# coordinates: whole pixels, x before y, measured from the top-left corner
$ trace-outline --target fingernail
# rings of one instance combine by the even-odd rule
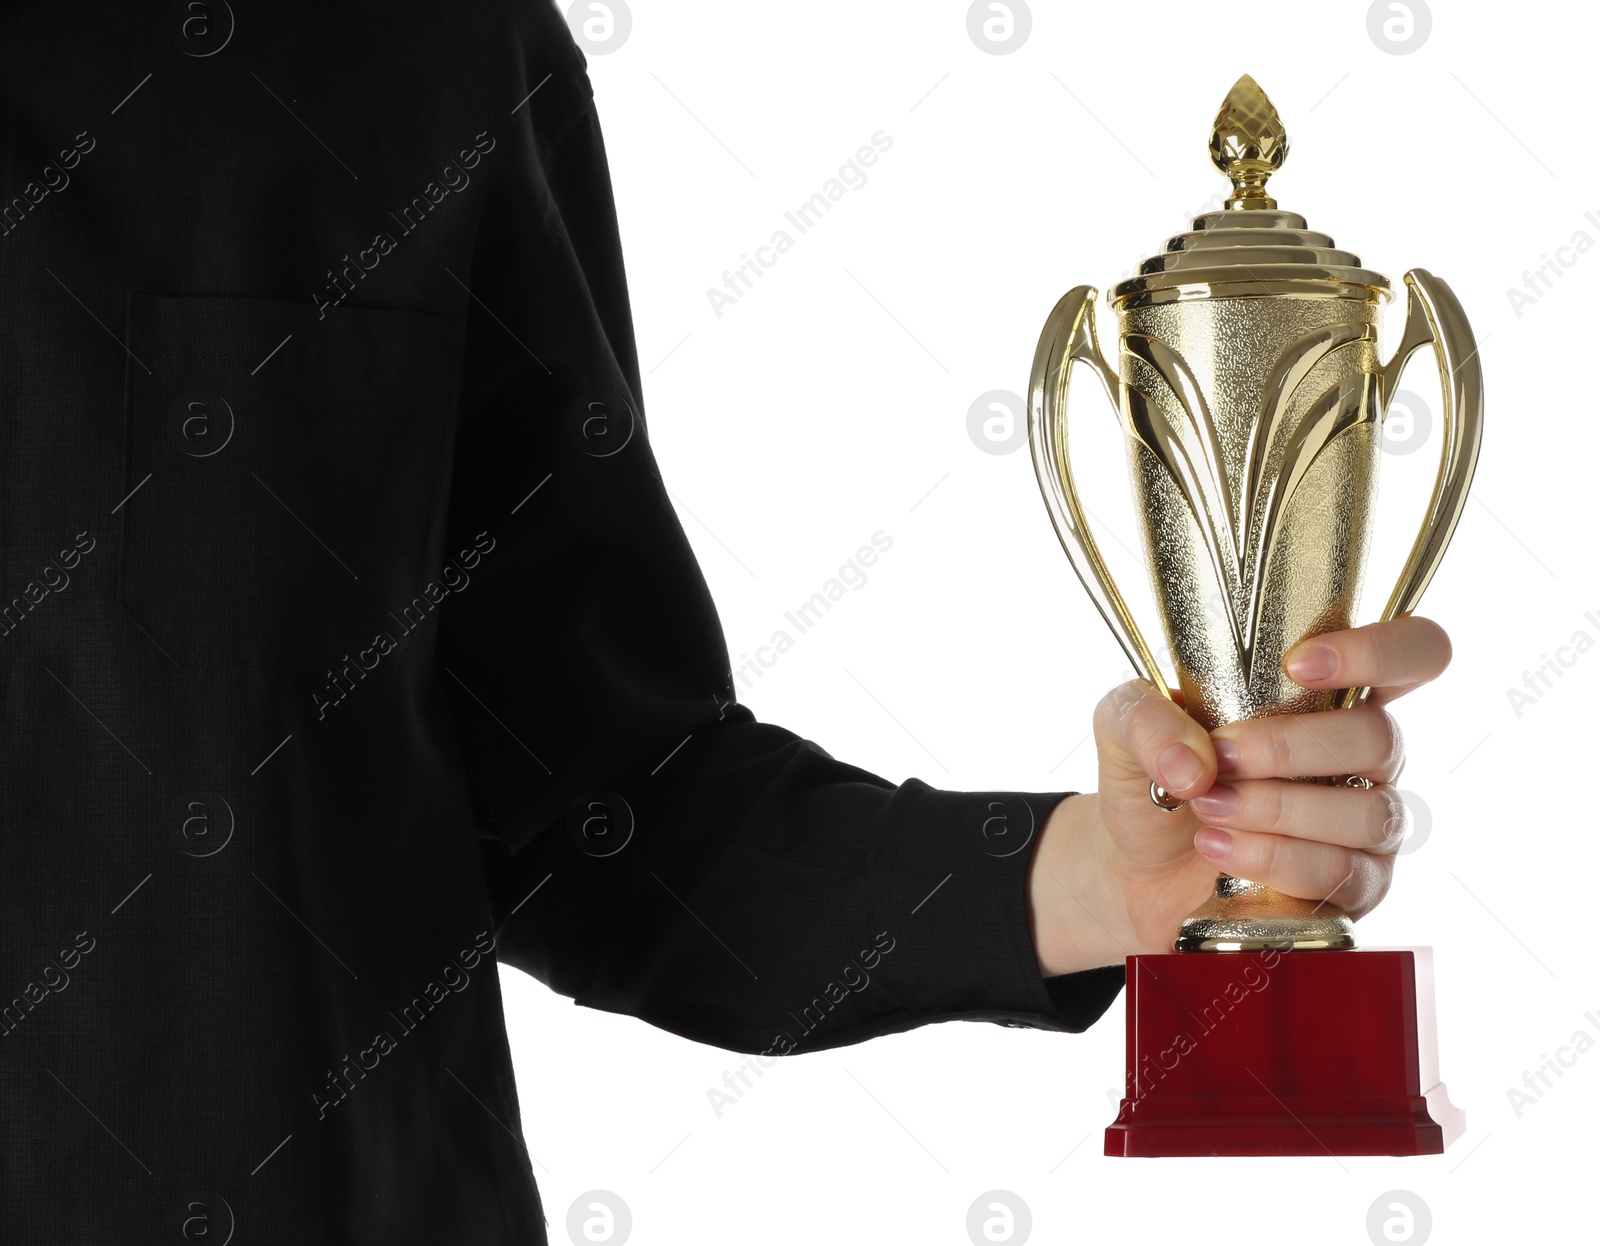
[[[1212,741],[1217,760],[1219,773],[1231,772],[1237,768],[1239,760],[1239,747],[1236,741],[1226,738],[1217,738]]]
[[[1191,786],[1203,775],[1205,767],[1196,753],[1186,745],[1180,743],[1169,746],[1157,757],[1157,768],[1163,786],[1170,792],[1175,792]]]
[[[1338,668],[1338,655],[1333,649],[1319,644],[1296,651],[1287,661],[1285,668],[1288,674],[1298,682],[1319,681],[1331,678]]]
[[[1214,785],[1208,792],[1194,798],[1189,803],[1198,815],[1226,819],[1236,811],[1239,801],[1238,792],[1233,788],[1224,784]]]
[[[1215,828],[1205,827],[1197,832],[1194,840],[1196,849],[1201,855],[1214,860],[1223,860],[1230,856],[1233,848],[1233,838],[1230,833]]]

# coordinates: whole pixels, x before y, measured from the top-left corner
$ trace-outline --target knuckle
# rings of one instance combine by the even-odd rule
[[[1357,638],[1355,649],[1355,665],[1367,673],[1360,681],[1375,687],[1386,686],[1389,663],[1387,659],[1385,647],[1372,632],[1360,631],[1351,634]]]
[[[1291,736],[1292,732],[1305,733],[1310,727],[1301,720],[1303,715],[1281,715],[1264,721],[1261,746],[1273,774],[1278,776],[1291,777],[1295,772],[1295,759],[1299,750]]]
[[[1398,849],[1409,828],[1409,811],[1398,791],[1388,784],[1379,784],[1362,794],[1367,797],[1366,821],[1369,841],[1374,852],[1386,853]]]
[[[1366,894],[1363,898],[1362,913],[1380,903],[1388,893],[1392,883],[1394,871],[1394,857],[1385,856],[1373,863],[1369,871],[1369,877],[1366,888]],[[1360,916],[1359,912],[1354,916]]]
[[[1283,831],[1290,818],[1292,803],[1288,788],[1281,782],[1271,782],[1260,786],[1252,796],[1246,796],[1244,802],[1247,813],[1254,813],[1253,821],[1259,821],[1263,829],[1276,833]]]
[[[1270,835],[1250,836],[1253,843],[1253,849],[1250,853],[1251,860],[1248,868],[1252,871],[1252,876],[1270,882],[1277,877],[1277,871],[1283,863],[1283,854],[1286,846],[1285,841]]]
[[[1398,721],[1386,710],[1377,710],[1380,717],[1380,729],[1382,733],[1382,750],[1379,764],[1385,773],[1392,773],[1398,775],[1404,764],[1404,737]]]
[[[1350,880],[1342,889],[1339,902],[1353,918],[1358,919],[1380,903],[1390,888],[1394,870],[1394,857],[1367,853],[1354,853]]]
[[[1144,697],[1144,684],[1138,680],[1131,680],[1109,689],[1100,703],[1100,708],[1117,721],[1122,721],[1128,714]]]
[[[1174,738],[1177,733],[1172,717],[1165,712],[1166,702],[1161,698],[1147,695],[1131,706],[1125,713],[1123,723],[1125,737],[1134,751],[1142,754]]]
[[[1340,896],[1357,877],[1361,862],[1361,854],[1352,849],[1334,849],[1322,855],[1323,864],[1320,871],[1321,876],[1318,885],[1321,897],[1338,904]]]
[[[1144,698],[1146,687],[1145,681],[1138,679],[1132,679],[1113,687],[1107,694],[1107,698],[1119,713],[1125,713],[1127,709]]]
[[[1135,680],[1117,686],[1109,690],[1097,705],[1095,713],[1096,726],[1108,735],[1127,737],[1127,718],[1143,697],[1143,684]]]
[[[1117,711],[1113,692],[1103,697],[1096,706],[1093,716],[1093,724],[1097,732],[1106,735],[1113,735],[1119,726]]]

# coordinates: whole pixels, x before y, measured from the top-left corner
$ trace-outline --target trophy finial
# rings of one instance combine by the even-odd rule
[[[1283,163],[1288,151],[1288,139],[1277,111],[1265,93],[1250,75],[1240,77],[1227,94],[1214,123],[1210,141],[1211,160],[1233,183],[1233,195],[1224,203],[1227,209],[1276,209],[1276,200],[1266,195],[1265,182]]]

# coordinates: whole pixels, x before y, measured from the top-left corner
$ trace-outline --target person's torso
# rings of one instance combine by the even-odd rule
[[[473,553],[446,547],[450,466],[470,302],[507,296],[479,283],[487,208],[505,230],[532,162],[523,109],[575,110],[574,52],[546,6],[273,6],[268,10],[184,4],[0,7],[0,54],[6,62],[0,217],[0,1213],[18,1241],[528,1242],[543,1239],[505,1041],[473,816],[433,659],[439,612],[470,577]]]

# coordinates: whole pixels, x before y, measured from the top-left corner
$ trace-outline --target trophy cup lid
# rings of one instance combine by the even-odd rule
[[[1388,301],[1392,295],[1387,277],[1362,267],[1358,255],[1335,248],[1330,235],[1309,231],[1302,215],[1278,210],[1276,200],[1266,194],[1265,181],[1285,162],[1289,140],[1277,111],[1253,78],[1244,74],[1231,88],[1217,115],[1210,138],[1211,162],[1232,181],[1233,191],[1222,210],[1194,218],[1191,231],[1169,238],[1162,253],[1140,263],[1137,276],[1117,284],[1107,296],[1119,310],[1158,303],[1208,298],[1270,296],[1316,296]]]

